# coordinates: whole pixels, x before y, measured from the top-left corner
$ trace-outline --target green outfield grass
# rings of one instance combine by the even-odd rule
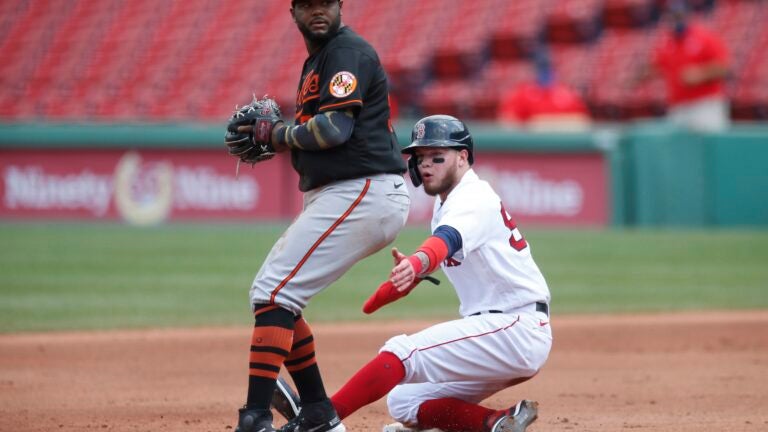
[[[115,224],[47,224],[1,223],[0,228],[0,332],[171,326],[250,324],[247,292],[252,279],[269,249],[285,227],[281,225],[173,225],[144,229]],[[664,231],[529,229],[523,227],[536,259],[551,286],[554,313],[603,313],[711,309],[768,308],[768,231]],[[363,301],[387,275],[392,262],[387,249],[358,264],[338,282],[315,298],[305,312],[310,321],[456,317],[458,305],[454,292],[442,274],[436,274],[444,283],[438,287],[425,283],[406,298],[367,317],[360,310]],[[422,229],[408,228],[394,244],[410,253],[428,234]]]

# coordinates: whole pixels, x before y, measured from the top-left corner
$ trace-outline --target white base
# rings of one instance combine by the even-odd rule
[[[396,422],[391,424],[383,426],[382,432],[443,432],[442,430],[435,428],[426,430],[414,428],[412,428],[405,426],[402,423]]]

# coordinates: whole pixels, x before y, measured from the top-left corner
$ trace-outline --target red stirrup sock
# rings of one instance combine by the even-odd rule
[[[424,429],[438,428],[446,432],[470,431],[477,431],[486,430],[485,420],[496,411],[478,405],[469,403],[456,398],[442,398],[426,401],[420,405],[417,416],[419,428]]]
[[[399,358],[390,352],[382,352],[357,372],[331,399],[339,417],[344,419],[362,407],[376,401],[384,396],[393,388],[402,381],[405,375],[405,369]]]

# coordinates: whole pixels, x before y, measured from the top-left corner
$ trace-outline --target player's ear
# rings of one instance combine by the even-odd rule
[[[462,167],[466,164],[468,164],[468,159],[469,151],[465,149],[461,149],[459,152],[459,166]]]

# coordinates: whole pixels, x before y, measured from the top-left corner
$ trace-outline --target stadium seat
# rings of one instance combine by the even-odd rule
[[[492,60],[509,61],[528,57],[532,54],[544,25],[544,19],[552,0],[522,0],[505,2],[502,6],[497,9],[497,18],[490,21],[490,52]]]
[[[551,43],[582,43],[591,41],[599,34],[599,20],[602,10],[600,0],[559,0],[546,17],[546,28],[545,32],[547,41]]]
[[[41,117],[56,121],[222,121],[230,115],[235,104],[268,93],[277,99],[289,119],[293,111],[300,66],[307,55],[304,45],[288,14],[284,0],[261,0],[253,2],[213,2],[209,0],[114,0],[103,2],[76,0],[54,2],[7,0],[0,3],[0,121],[20,121]],[[657,80],[635,88],[629,87],[629,75],[645,57],[662,28],[658,15],[667,0],[487,0],[478,3],[461,0],[357,0],[346,5],[344,20],[376,47],[403,113],[444,111],[484,119],[494,118],[500,90],[532,76],[529,60],[540,41],[549,42],[557,78],[587,95],[588,103],[600,119],[617,120],[664,114],[664,86]],[[764,54],[768,49],[768,8],[763,0],[688,0],[699,19],[722,35],[731,53],[733,69],[727,88],[733,102],[733,117],[740,119],[764,118],[768,70]]]
[[[651,47],[658,34],[654,29],[646,30],[606,29],[596,45],[591,60],[593,68],[589,76],[586,91],[588,103],[595,118],[602,120],[624,120],[645,116],[651,113],[661,114],[658,109],[659,104],[664,105],[664,88],[659,78],[638,87],[634,86],[632,82],[634,75],[649,58]]]
[[[656,10],[656,2],[653,0],[605,0],[602,12],[602,26],[605,28],[617,28],[624,29],[645,27],[653,22]]]

